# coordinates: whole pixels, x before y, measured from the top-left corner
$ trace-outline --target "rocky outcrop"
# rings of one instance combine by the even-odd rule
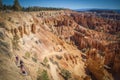
[[[23,29],[20,25],[18,29],[20,33],[21,38],[22,36],[23,38],[24,31],[23,33]]]
[[[34,24],[32,24],[31,28],[31,32],[34,33],[36,33],[36,25]]]
[[[101,62],[95,61],[92,59],[88,59],[87,63],[87,67],[90,72],[90,76],[91,75],[93,79],[102,80],[115,80],[111,77],[113,76],[109,74],[102,66],[103,65],[99,63]]]
[[[120,65],[119,64],[120,60],[119,55],[120,57],[120,46],[118,45],[120,45],[119,41],[115,41],[115,42],[109,44],[109,46],[106,50],[105,57],[105,64],[109,66],[110,68],[111,66],[112,71],[118,73],[119,73],[120,76],[119,70],[120,72]]]
[[[118,20],[114,20],[106,19],[101,17],[97,17],[95,14],[91,13],[80,13],[78,14],[71,14],[71,15],[73,18],[78,24],[90,29],[91,29],[102,32],[102,31],[105,32],[113,34],[120,31],[119,25],[120,27],[120,21]]]
[[[102,80],[115,80],[111,77],[113,76],[104,68],[104,56],[101,54],[100,53],[98,50],[94,49],[89,49],[91,50],[88,50],[86,54],[87,58],[86,65],[89,72],[88,74],[90,74],[93,79]]]
[[[50,31],[56,35],[61,39],[65,40],[66,42],[71,43],[70,37],[73,35],[74,35],[74,30],[77,25],[78,25],[70,16],[66,15],[60,15],[62,16],[57,16],[54,18],[50,18],[44,19],[45,24],[48,26],[49,26]]]
[[[52,20],[52,18],[45,20],[45,23],[50,26],[51,25],[53,26],[49,27],[52,31],[53,33],[61,37],[62,37],[63,40],[68,39],[75,44],[78,48],[79,49],[84,52],[85,51],[92,48],[94,48],[99,51],[98,52],[94,51],[93,52],[89,52],[92,56],[88,56],[91,58],[94,60],[95,60],[99,59],[96,56],[99,56],[98,54],[101,54],[99,58],[103,57],[103,58],[105,61],[105,62],[100,59],[99,61],[101,60],[103,64],[107,65],[113,63],[111,64],[116,63],[115,54],[116,54],[114,50],[112,50],[118,43],[113,46],[114,47],[110,47],[109,43],[113,42],[117,39],[115,35],[108,34],[111,33],[115,33],[119,32],[119,27],[118,29],[119,24],[119,20],[112,20],[106,19],[99,17],[98,18],[95,14],[87,13],[73,13],[69,16],[63,16],[56,18],[58,19],[54,18]],[[110,70],[114,71],[113,68]],[[107,52],[107,48],[109,48],[108,50]],[[106,32],[108,32],[107,33],[103,33]],[[118,67],[115,68],[118,69]],[[108,72],[106,71],[105,71],[106,73]],[[65,31],[66,33],[63,32]],[[97,58],[95,59],[94,59],[93,58]],[[94,56],[92,55],[96,55]],[[117,66],[119,66],[118,64]],[[96,75],[95,73],[94,75]],[[83,26],[80,26],[81,25]],[[113,27],[114,26],[116,27]],[[90,30],[91,29],[93,30]],[[95,30],[97,31],[94,31]],[[97,32],[98,31],[100,32]],[[94,66],[93,67],[94,69]]]

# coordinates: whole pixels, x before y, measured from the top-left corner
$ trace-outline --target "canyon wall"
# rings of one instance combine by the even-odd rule
[[[72,11],[66,11],[60,10],[62,11],[52,11],[30,12],[12,12],[8,13],[2,12],[0,14],[0,24],[1,30],[0,32],[2,32],[0,37],[5,39],[1,40],[7,42],[10,48],[6,47],[5,49],[1,48],[1,51],[4,50],[10,50],[7,55],[12,57],[6,59],[12,63],[11,67],[14,68],[13,72],[8,68],[11,72],[11,73],[15,74],[21,77],[17,77],[17,78],[30,80],[36,80],[37,78],[41,78],[42,71],[48,73],[48,77],[52,80],[63,80],[67,79],[80,80],[88,80],[92,79],[103,80],[113,80],[114,75],[111,75],[111,73],[116,73],[114,74],[120,75],[120,66],[119,64],[120,60],[119,56],[120,56],[119,36],[117,36],[120,30],[119,25],[120,27],[120,21],[118,20],[111,20],[96,16],[96,15],[88,13],[80,13]],[[16,54],[17,55],[23,60],[25,64],[26,70],[28,72],[28,76],[27,77],[23,77],[19,74],[20,72],[19,67],[18,69],[14,63],[15,59]],[[4,54],[8,51],[3,51],[3,52],[0,53]],[[10,76],[15,77],[11,74],[11,75],[7,77],[9,78]],[[1,44],[5,47],[7,45]],[[6,55],[2,55],[3,58]],[[6,75],[4,74],[0,74],[4,76]],[[4,36],[1,35],[4,33]],[[15,80],[15,78],[14,79],[11,80]]]

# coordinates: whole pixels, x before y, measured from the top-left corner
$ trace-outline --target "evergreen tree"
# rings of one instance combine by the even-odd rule
[[[1,11],[3,7],[2,0],[0,0],[0,9]]]
[[[18,0],[14,0],[14,2],[13,9],[17,11],[23,10],[22,9],[20,5]]]

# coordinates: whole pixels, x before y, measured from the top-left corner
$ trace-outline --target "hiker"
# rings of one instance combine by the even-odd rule
[[[26,71],[22,60],[20,60],[20,68],[22,72],[23,75],[27,75],[27,72]]]
[[[22,59],[21,61],[20,59],[20,65],[24,64],[23,63]]]
[[[19,57],[18,56],[14,57],[16,58],[16,62],[15,60],[17,66],[19,66]]]
[[[26,71],[23,64],[21,64],[20,67],[21,70],[23,75],[27,75]]]

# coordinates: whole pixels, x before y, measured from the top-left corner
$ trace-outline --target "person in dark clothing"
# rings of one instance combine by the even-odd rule
[[[18,56],[14,57],[17,59],[15,61],[17,66],[19,66],[19,57]]]
[[[20,60],[19,59],[17,55],[16,57],[16,61]]]
[[[27,72],[26,71],[22,60],[20,60],[20,68],[22,72],[22,74],[27,75]]]
[[[23,65],[23,61],[21,59],[20,61],[20,65]]]
[[[20,68],[22,72],[22,74],[26,75],[26,73],[23,63],[22,65],[21,63]]]

